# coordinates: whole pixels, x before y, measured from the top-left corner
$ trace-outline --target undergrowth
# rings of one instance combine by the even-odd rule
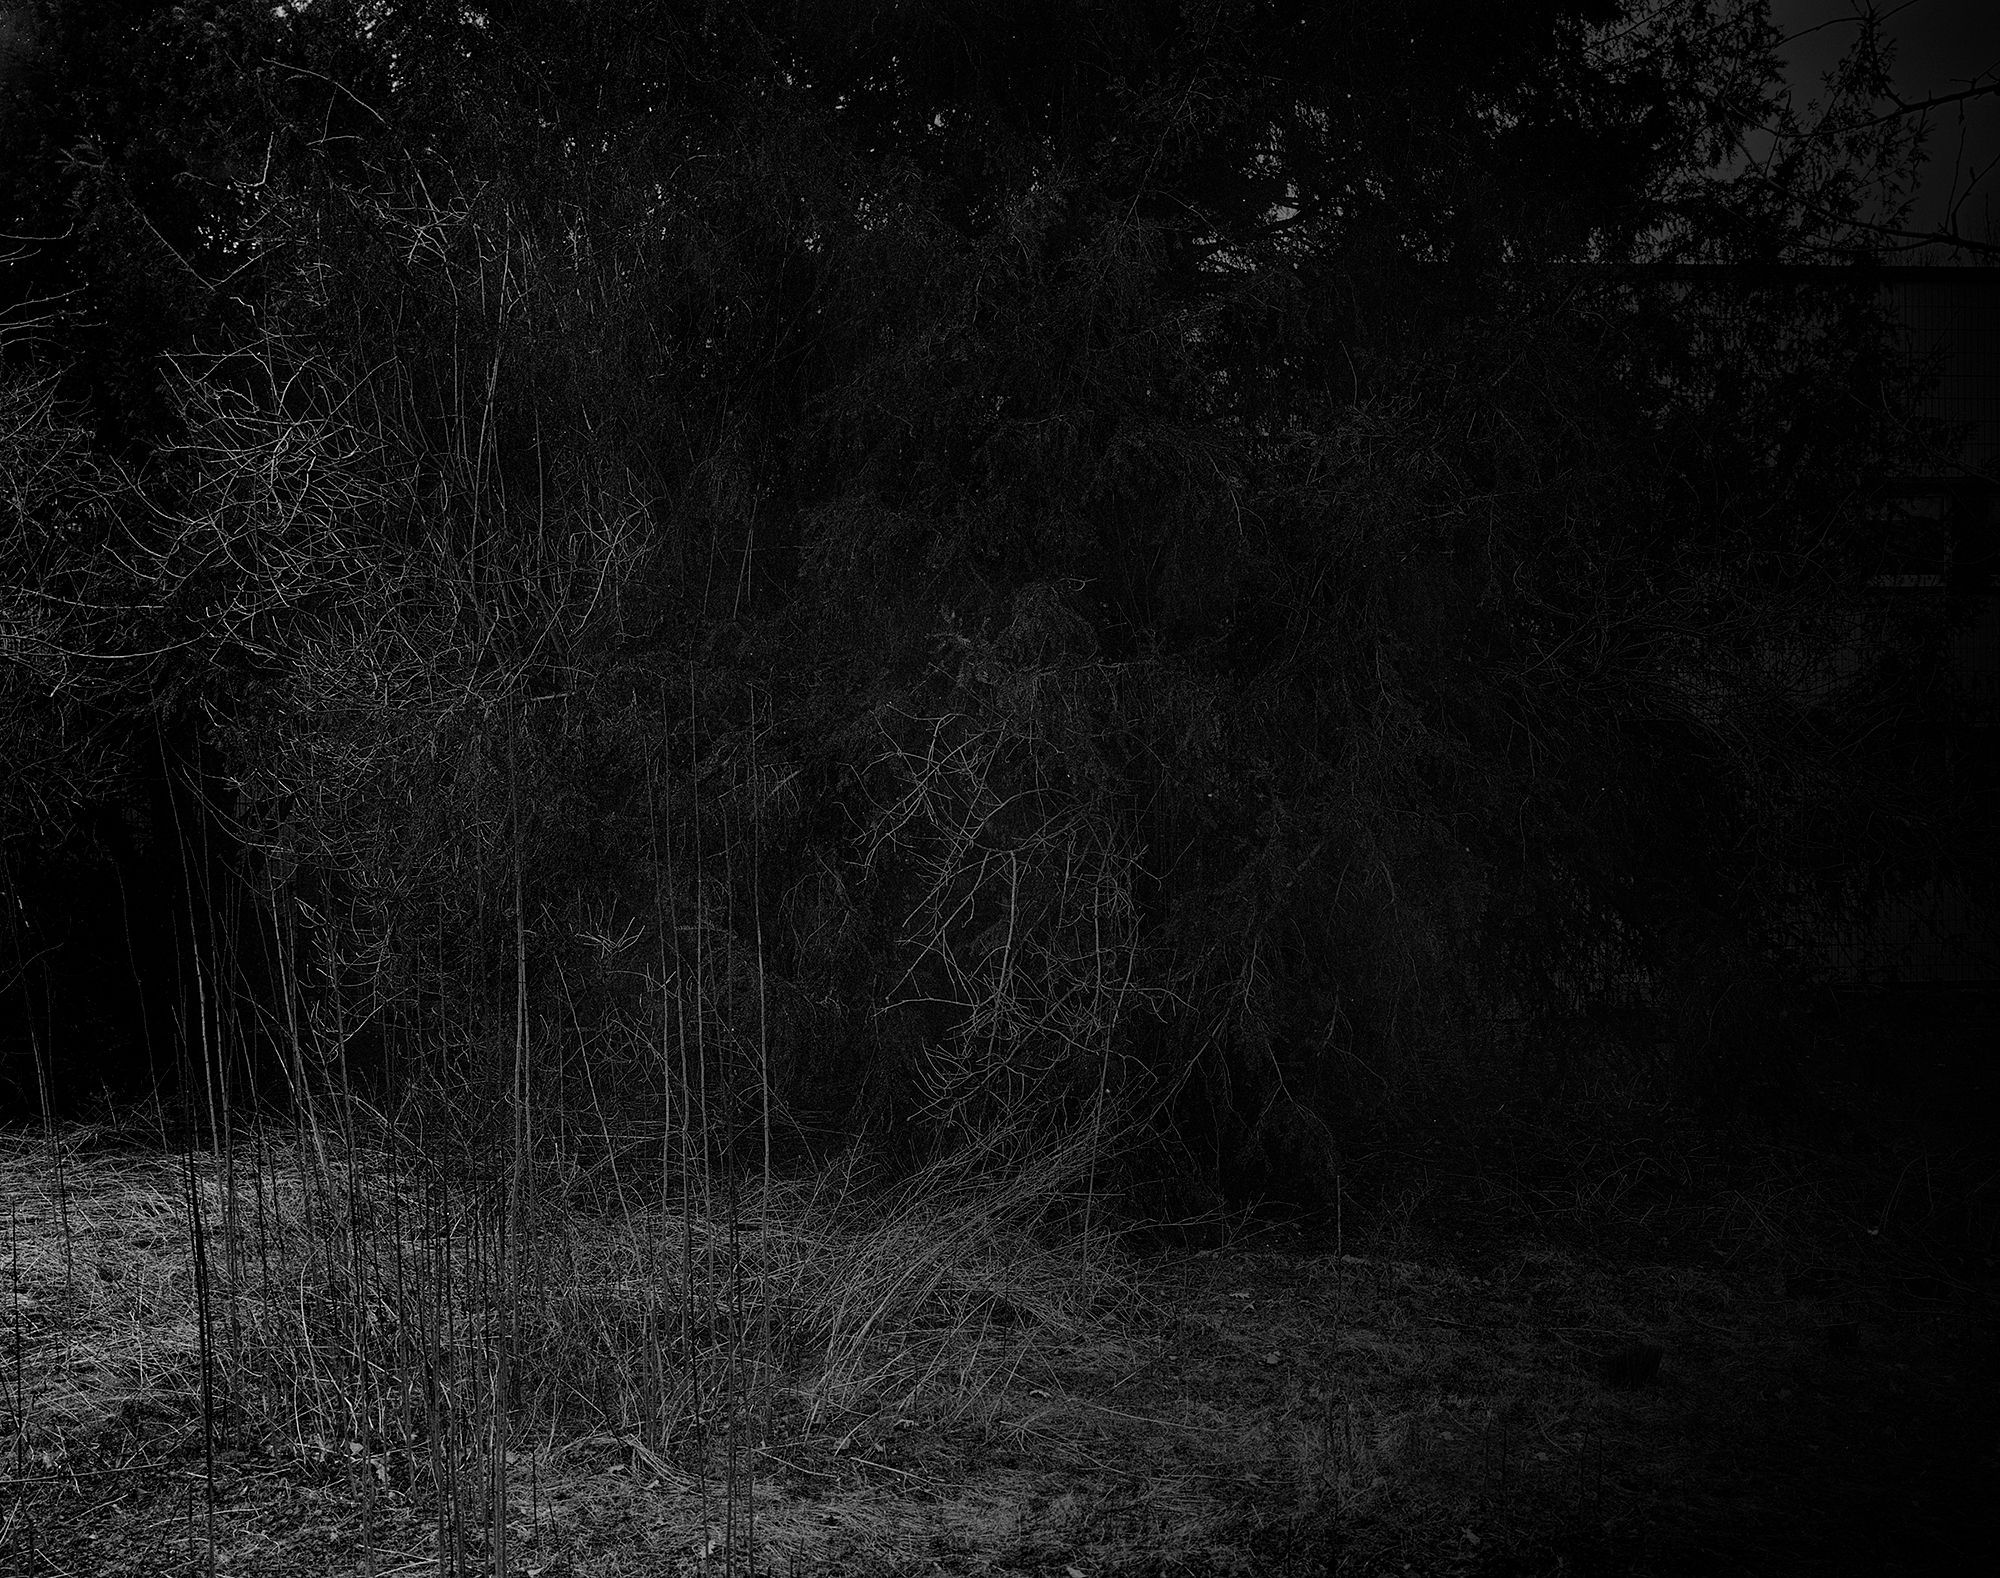
[[[1054,1341],[1074,1341],[1131,1297],[1122,1252],[1090,1205],[1097,1154],[1090,1137],[989,1136],[894,1184],[865,1177],[852,1153],[797,1176],[739,1179],[693,1173],[565,1193],[559,1177],[422,1154],[366,1109],[325,1106],[304,1130],[244,1126],[223,1144],[173,1155],[105,1147],[90,1129],[0,1140],[9,1219],[14,1360],[9,1388],[15,1468],[43,1473],[151,1411],[183,1422],[206,1451],[243,1447],[340,1468],[359,1483],[417,1498],[436,1511],[447,1571],[504,1545],[511,1466],[534,1448],[604,1437],[728,1503],[749,1493],[750,1456],[780,1436],[845,1442],[879,1416],[951,1427],[976,1417]]]

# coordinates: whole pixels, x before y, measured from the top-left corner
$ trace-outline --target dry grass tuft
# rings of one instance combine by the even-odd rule
[[[838,1485],[862,1473],[907,1491],[931,1476],[893,1462],[906,1442],[996,1416],[998,1396],[1130,1300],[1129,1278],[1110,1236],[1088,1230],[1093,1149],[1084,1141],[966,1147],[893,1190],[858,1188],[851,1159],[807,1176],[686,1190],[587,1213],[521,1184],[439,1164],[363,1125],[324,1124],[303,1134],[240,1136],[228,1155],[103,1152],[88,1134],[0,1136],[0,1180],[11,1203],[10,1319],[16,1336],[8,1434],[17,1470],[56,1474],[100,1470],[112,1439],[147,1435],[157,1457],[242,1448],[338,1475],[397,1505],[442,1507],[439,1549],[489,1549],[499,1538],[499,1508],[529,1534],[598,1505],[612,1477],[685,1506],[689,1549],[822,1545],[831,1526],[807,1517],[790,1534],[780,1483]]]

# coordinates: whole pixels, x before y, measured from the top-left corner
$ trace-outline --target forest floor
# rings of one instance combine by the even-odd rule
[[[440,1519],[434,1478],[296,1420],[233,1426],[203,1407],[199,1283],[184,1224],[186,1159],[70,1144],[57,1195],[47,1135],[0,1135],[0,1209],[9,1217],[6,1398],[0,1416],[0,1572],[28,1575],[523,1573],[538,1578],[681,1574],[1440,1575],[1791,1573],[1939,1575],[2000,1572],[2000,1292],[1994,1259],[1991,1161],[1888,1116],[1833,1152],[1768,1136],[1740,1145],[1720,1172],[1678,1170],[1636,1141],[1590,1152],[1561,1176],[1417,1166],[1394,1203],[1371,1213],[1241,1222],[1202,1247],[1101,1250],[1118,1262],[1070,1319],[1037,1320],[1032,1299],[968,1336],[1000,1358],[955,1390],[849,1389],[842,1408],[816,1407],[810,1367],[762,1373],[756,1407],[724,1444],[667,1446],[613,1424],[519,1433],[500,1459],[505,1551]]]

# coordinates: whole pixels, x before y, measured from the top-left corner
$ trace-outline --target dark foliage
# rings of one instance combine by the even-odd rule
[[[1880,59],[1864,47],[1826,121],[1810,125],[1779,94],[1762,5],[1554,0],[1329,5],[528,3],[158,7],[58,5],[1,136],[9,229],[28,235],[6,286],[77,421],[21,380],[10,462],[51,480],[12,490],[4,642],[12,858],[44,861],[123,797],[141,758],[178,729],[217,754],[198,786],[260,924],[225,927],[246,992],[218,1040],[250,1062],[431,1071],[465,1099],[523,1080],[606,1135],[659,1099],[739,1102],[746,1144],[771,1093],[782,1144],[837,1126],[928,1139],[1125,1092],[1240,1164],[1310,1185],[1345,1112],[1502,1077],[1712,1089],[1812,964],[1814,922],[1912,839],[1921,800],[1886,792],[1870,663],[1843,664],[1869,480],[1917,442],[1871,291],[1656,264],[1832,260],[1912,154],[1896,122],[1866,125]]]

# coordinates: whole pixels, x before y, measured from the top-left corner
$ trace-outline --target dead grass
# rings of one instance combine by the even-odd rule
[[[836,1538],[810,1498],[814,1487],[878,1481],[889,1491],[930,1486],[936,1470],[902,1465],[911,1440],[998,1428],[1010,1390],[1048,1371],[1051,1353],[1089,1341],[1132,1296],[1128,1270],[1106,1237],[1057,1228],[1088,1180],[1083,1143],[1038,1147],[1013,1164],[992,1152],[960,1154],[892,1191],[860,1194],[841,1170],[743,1188],[723,1217],[673,1198],[588,1212],[555,1198],[524,1205],[383,1144],[256,1136],[227,1157],[96,1153],[88,1130],[60,1138],[0,1137],[0,1180],[10,1201],[11,1459],[23,1486],[130,1472],[142,1459],[107,1462],[130,1437],[150,1440],[145,1462],[177,1461],[210,1442],[342,1481],[386,1509],[450,1504],[428,1560],[465,1567],[495,1540],[496,1496],[529,1538],[593,1517],[607,1487],[661,1490],[649,1538],[686,1551],[757,1546],[808,1555]],[[868,1520],[845,1519],[846,1541]]]
[[[1395,1222],[1368,1255],[1287,1229],[1200,1253],[1135,1258],[1075,1212],[1081,1152],[967,1156],[886,1194],[836,1170],[744,1190],[731,1213],[699,1217],[679,1198],[588,1208],[550,1192],[506,1238],[492,1196],[386,1147],[247,1142],[230,1158],[115,1152],[75,1130],[60,1139],[0,1136],[0,1187],[9,1203],[6,1564],[21,1572],[475,1573],[591,1575],[721,1572],[1378,1573],[1866,1571],[1873,1515],[1939,1572],[1965,1550],[1948,1510],[1903,1504],[1974,1436],[1957,1435],[1982,1377],[1967,1312],[1854,1280],[1801,1292],[1773,1223],[1796,1194],[1715,1204],[1744,1235],[1730,1256],[1612,1262],[1547,1239],[1496,1242],[1480,1271]],[[1621,1390],[1605,1384],[1604,1356],[1637,1339],[1665,1350],[1657,1381]],[[203,1322],[193,1221],[209,1268]]]

